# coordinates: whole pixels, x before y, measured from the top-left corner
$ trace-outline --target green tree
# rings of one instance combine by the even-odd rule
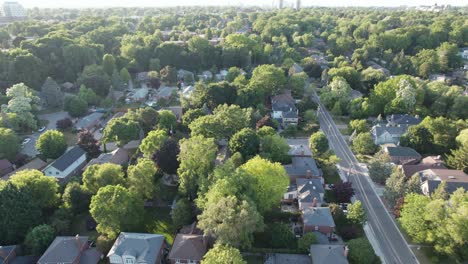
[[[170,84],[173,84],[177,82],[177,72],[174,67],[167,65],[160,71],[161,80]]]
[[[229,147],[232,153],[238,152],[241,153],[243,158],[247,160],[259,153],[260,143],[259,138],[254,130],[250,128],[245,128],[233,135],[229,142]]]
[[[90,206],[90,210],[91,216],[95,219],[98,224],[96,229],[100,234],[104,234],[114,240],[121,231],[131,231],[136,229],[140,225],[142,217],[144,213],[143,203],[137,195],[129,191],[120,185],[111,185],[101,188],[92,198]]]
[[[312,232],[309,232],[305,234],[298,240],[298,249],[305,253],[309,252],[311,244],[317,244],[318,242],[316,235]]]
[[[403,206],[399,220],[403,228],[412,239],[417,243],[424,243],[427,238],[427,231],[429,227],[426,223],[424,218],[426,207],[430,203],[430,198],[423,195],[417,194],[410,194],[405,197],[405,202]]]
[[[6,158],[12,160],[15,158],[20,149],[19,139],[15,132],[12,130],[8,128],[4,128],[0,127],[0,158]]]
[[[399,198],[404,196],[405,190],[405,176],[401,171],[396,168],[395,167],[392,173],[388,179],[386,180],[386,184],[383,195],[389,204],[393,207]]]
[[[191,203],[186,199],[182,198],[177,201],[176,204],[175,208],[172,210],[171,215],[174,225],[178,227],[186,225],[191,224],[193,220],[193,211]]]
[[[376,160],[371,161],[368,166],[369,171],[369,175],[374,182],[381,184],[385,184],[386,181],[390,176],[392,174],[393,168],[389,163],[381,161],[376,159]]]
[[[81,86],[78,93],[78,97],[87,103],[88,106],[95,105],[97,105],[99,101],[99,99],[94,90],[90,89],[91,88],[86,88],[86,86],[82,85]],[[70,106],[71,105],[67,106],[70,107]]]
[[[124,145],[130,141],[139,139],[140,129],[139,125],[136,121],[127,119],[122,117],[120,118],[115,118],[110,120],[106,126],[103,132],[103,143],[110,142],[117,142],[120,146]]]
[[[377,264],[381,262],[378,256],[376,256],[372,247],[368,240],[365,238],[357,238],[351,240],[347,243],[349,250],[348,259],[351,264]]]
[[[351,221],[352,223],[357,224],[363,226],[366,221],[366,212],[365,212],[363,207],[361,201],[357,200],[355,202],[349,205],[348,206],[348,210],[347,219]]]
[[[170,174],[176,174],[179,167],[179,163],[178,158],[180,151],[179,145],[177,141],[171,138],[167,138],[163,143],[159,149],[155,152],[152,158],[160,169],[165,173]]]
[[[347,66],[343,66],[345,67],[335,68],[331,68],[328,72],[328,74],[331,80],[338,76],[344,78],[349,85],[354,89],[360,90],[361,86],[360,75],[353,67]]]
[[[173,133],[177,123],[177,119],[173,112],[169,110],[161,110],[163,111],[159,111],[159,119],[158,128],[161,129],[168,131],[172,131],[172,133]]]
[[[0,219],[0,243],[6,245],[21,243],[29,229],[41,223],[42,221],[42,215],[38,201],[35,200],[28,189],[24,189],[22,190],[8,181],[5,185],[0,183],[0,208],[2,208],[2,216]]]
[[[55,130],[49,130],[41,134],[36,143],[36,148],[45,158],[56,159],[66,152],[67,146],[63,133],[59,131]]]
[[[122,68],[120,71],[120,78],[125,82],[127,82],[131,80],[131,76],[127,69],[126,68]]]
[[[230,68],[229,68],[228,72],[225,78],[226,81],[232,83],[234,80],[236,78],[241,75],[242,75],[242,69],[241,69],[237,67],[232,67]]]
[[[120,165],[109,163],[105,163],[103,164],[95,164],[88,167],[86,169],[83,173],[82,177],[84,188],[93,194],[96,194],[100,188],[102,188],[108,185],[113,185],[124,184],[124,174]]]
[[[257,156],[245,163],[245,164],[240,167],[251,176],[255,181],[252,186],[255,191],[255,198],[253,199],[259,211],[263,213],[272,210],[278,203],[283,195],[285,190],[289,184],[289,179],[284,168],[278,163],[273,163]]]
[[[59,107],[63,106],[64,96],[59,85],[52,78],[48,77],[45,81],[41,88],[41,92],[43,99],[47,105],[47,106],[54,107]]]
[[[316,156],[321,156],[326,152],[329,150],[329,146],[327,137],[326,136],[323,132],[319,131],[311,135],[309,139],[309,146]]]
[[[365,119],[354,119],[356,120],[351,120],[348,125],[348,131],[349,133],[353,133],[355,131],[358,133],[364,133],[369,131],[370,129],[370,128]]]
[[[449,155],[447,155],[447,164],[451,167],[455,168],[456,169],[462,170],[466,173],[468,173],[468,144],[463,145],[457,149],[453,149]]]
[[[413,126],[409,127],[407,131],[400,140],[402,146],[405,146],[413,148],[421,153],[431,153],[433,148],[432,144],[433,140],[433,137],[429,130],[426,127],[418,125],[419,126]]]
[[[103,97],[107,96],[111,85],[110,78],[104,70],[102,66],[99,66],[94,64],[86,66],[78,79],[78,85],[84,85],[94,90],[96,94]]]
[[[85,115],[88,111],[88,102],[78,96],[72,95],[67,95],[64,100],[64,110],[68,112],[72,117],[80,117]]]
[[[215,164],[214,161],[216,157],[217,150],[217,146],[213,138],[205,138],[202,136],[194,136],[187,139],[182,139],[180,142],[180,153],[178,157],[180,164],[179,168],[177,172],[179,176],[180,186],[180,191],[188,195],[194,195],[197,191],[199,186],[213,169]]]
[[[252,74],[252,78],[250,80],[249,85],[252,89],[258,91],[259,95],[267,96],[272,95],[281,91],[284,89],[287,80],[284,71],[280,68],[276,67],[273,65],[268,65],[264,64],[266,65],[261,65],[255,68]]]
[[[235,248],[230,246],[224,245],[218,243],[211,249],[206,253],[202,262],[204,264],[247,264],[247,262],[243,260],[242,256],[239,250]]]
[[[149,158],[160,148],[164,141],[168,138],[167,133],[166,131],[157,129],[159,130],[154,130],[149,132],[147,136],[143,139],[139,147],[139,150],[143,153],[144,157]]]
[[[50,243],[54,240],[55,236],[55,230],[49,225],[44,224],[35,227],[27,234],[24,243],[29,252],[34,255],[41,255],[49,247]]]
[[[91,194],[81,185],[77,182],[71,182],[67,184],[67,185],[63,193],[62,198],[64,207],[71,210],[72,213],[76,215],[85,212],[89,209],[89,205],[91,200]]]
[[[182,122],[185,126],[189,126],[193,121],[202,116],[208,115],[207,114],[203,109],[197,108],[195,109],[190,109],[185,112],[184,113],[182,117]]]
[[[155,179],[154,175],[157,173],[157,168],[152,160],[143,158],[138,160],[138,163],[135,165],[130,165],[127,170],[129,190],[139,195],[144,199],[150,199],[153,197],[153,193],[155,188]]]
[[[104,71],[108,76],[112,76],[113,73],[116,67],[116,61],[113,55],[111,54],[106,54],[103,56],[102,63],[102,67]]]
[[[282,223],[274,223],[270,226],[270,230],[271,238],[270,243],[273,248],[289,248],[295,246],[295,241],[294,236],[288,224]]]
[[[59,198],[58,191],[59,187],[56,181],[51,177],[47,177],[41,172],[37,170],[24,170],[17,172],[8,180],[20,190],[25,191],[27,190],[34,200],[37,201],[42,209],[50,209],[57,205]]]
[[[295,98],[301,98],[305,95],[304,94],[306,82],[308,78],[307,74],[305,72],[301,72],[293,75],[288,78],[287,83],[288,88],[291,89],[292,95]]]
[[[151,131],[157,124],[159,120],[159,113],[153,108],[149,107],[145,107],[143,108],[137,108],[136,113],[137,119],[141,127],[145,133],[147,133]]]
[[[262,231],[264,225],[262,217],[253,204],[245,200],[240,200],[234,196],[228,196],[214,201],[210,201],[206,206],[201,215],[198,216],[198,226],[203,230],[205,234],[212,235],[215,237],[218,243],[230,245],[236,247],[240,246],[244,248],[249,248],[253,241],[253,233],[257,231]]]
[[[275,134],[276,135],[267,135],[260,138],[260,156],[273,162],[279,162],[284,164],[288,163],[291,159],[288,153],[290,148],[287,142],[284,138],[280,136]],[[266,128],[265,126],[261,128]]]
[[[353,150],[359,154],[368,155],[375,153],[376,149],[376,147],[373,140],[371,134],[368,132],[364,132],[366,133],[361,133],[356,136],[353,141],[352,146]]]
[[[441,182],[434,191],[431,195],[431,198],[434,200],[439,199],[444,200],[448,200],[449,196],[448,192],[447,191],[447,185],[446,181],[441,181]]]

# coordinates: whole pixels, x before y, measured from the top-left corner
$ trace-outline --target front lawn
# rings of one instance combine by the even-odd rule
[[[99,236],[96,230],[87,230],[86,225],[86,220],[89,215],[89,213],[84,213],[78,215],[73,218],[70,229],[72,235],[80,234],[78,235],[83,236],[88,236],[90,240],[95,240]]]

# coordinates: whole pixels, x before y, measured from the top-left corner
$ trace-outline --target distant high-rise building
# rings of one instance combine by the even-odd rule
[[[282,9],[284,6],[284,0],[278,0],[278,9]]]
[[[299,10],[301,7],[301,0],[296,0],[295,7],[295,9]]]
[[[7,1],[6,3],[5,1],[2,7],[2,12],[3,16],[8,17],[26,17],[26,11],[23,7],[22,5],[17,2],[13,2]]]

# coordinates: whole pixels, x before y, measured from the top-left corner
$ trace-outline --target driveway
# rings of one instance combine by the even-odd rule
[[[56,122],[67,117],[69,117],[68,113],[64,111],[59,111],[61,112],[57,112],[48,114],[38,115],[39,120],[46,120],[49,122],[48,123],[45,130],[49,130],[56,129]],[[26,137],[32,138],[31,139],[31,141],[24,146],[21,151],[21,153],[27,155],[31,157],[34,157],[39,154],[35,147],[36,141],[39,138],[40,134],[44,132],[45,131],[41,132],[36,132]]]

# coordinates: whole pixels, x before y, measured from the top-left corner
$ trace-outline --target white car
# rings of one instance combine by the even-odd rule
[[[29,138],[25,138],[21,144],[24,146],[25,145],[31,141],[31,139]]]
[[[43,132],[46,128],[44,125],[42,128],[41,126],[38,130],[38,132]]]

